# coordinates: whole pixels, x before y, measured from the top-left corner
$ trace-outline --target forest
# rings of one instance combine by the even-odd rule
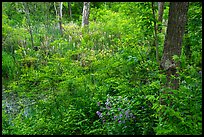
[[[9,135],[202,135],[202,2],[2,2],[2,135]]]

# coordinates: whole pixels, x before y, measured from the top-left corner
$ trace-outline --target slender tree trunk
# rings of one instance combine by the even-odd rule
[[[62,10],[63,2],[60,2],[59,7],[60,7],[59,10],[59,20],[60,32],[62,36],[63,34],[62,21]]]
[[[58,11],[56,5],[54,1],[54,6],[57,19],[59,21]]]
[[[49,33],[49,13],[50,3],[46,2],[44,2],[44,6],[45,12],[46,16],[45,14],[45,21],[46,19],[45,24],[45,25],[47,33]]]
[[[34,42],[32,29],[30,20],[29,9],[28,4],[25,2],[23,2],[24,7],[26,15],[27,22],[29,29],[28,27],[30,35],[30,36],[32,47],[34,47]]]
[[[156,20],[154,8],[154,2],[152,2],[152,10],[154,19],[153,23],[154,21],[154,35],[155,37],[154,42],[156,46],[156,58],[158,65],[160,64],[159,60],[159,56],[158,53],[159,55],[158,50],[158,42],[157,31],[156,24],[157,26],[156,21]]]
[[[90,7],[90,2],[84,2],[83,10],[82,21],[82,27],[86,26],[87,25],[88,27],[89,23],[89,19]]]
[[[58,23],[58,27],[60,31],[61,35],[63,35],[62,24],[62,6],[63,2],[59,2],[59,9],[58,6],[57,7],[54,1],[54,6],[55,10]],[[57,2],[57,4],[58,4],[58,3]],[[59,11],[58,12],[58,10],[59,10]]]
[[[71,2],[68,2],[68,13],[70,14],[68,14],[71,19],[72,19],[72,13],[71,6]]]
[[[179,56],[180,58],[182,46],[182,39],[185,31],[185,27],[187,19],[188,2],[170,2],[170,7],[169,11],[168,24],[167,31],[165,39],[163,54],[161,61],[161,69],[162,67],[165,71],[166,69],[167,79],[167,86],[173,89],[178,89],[179,85],[179,83],[178,79],[175,78],[171,79],[171,75],[178,77],[178,74],[176,74],[176,67],[177,67],[181,66],[179,62],[174,62],[172,56],[175,55]]]
[[[156,27],[159,33],[161,33],[162,28],[161,27],[163,17],[164,7],[164,3],[166,2],[158,2],[158,23],[160,23],[156,25],[158,26]]]

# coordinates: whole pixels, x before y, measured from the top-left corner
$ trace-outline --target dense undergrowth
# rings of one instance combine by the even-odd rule
[[[2,106],[2,134],[49,135],[59,135],[70,134],[74,135],[83,134],[105,135],[118,134],[152,135],[171,134],[201,134],[202,130],[202,109],[201,107],[202,85],[201,75],[198,73],[201,69],[200,64],[201,54],[200,49],[201,43],[190,41],[198,45],[193,46],[193,57],[196,56],[198,60],[186,60],[186,55],[183,53],[180,59],[181,65],[178,69],[180,84],[179,90],[172,90],[165,87],[166,79],[166,75],[159,67],[155,58],[155,48],[153,44],[152,20],[143,20],[143,17],[151,18],[151,10],[148,10],[148,5],[144,5],[136,3],[131,5],[139,8],[134,8],[134,14],[125,9],[128,3],[123,3],[120,9],[117,4],[110,9],[98,8],[91,8],[90,23],[89,28],[82,28],[74,22],[64,23],[64,36],[60,37],[53,28],[52,33],[46,33],[45,27],[41,24],[37,24],[38,31],[33,34],[37,45],[48,42],[47,46],[41,47],[36,51],[31,47],[31,43],[26,39],[30,36],[23,27],[12,27],[8,25],[10,21],[4,13],[3,16],[3,38],[8,37],[3,45],[2,60],[2,69],[4,79],[9,81],[4,92],[8,94],[14,93],[19,100],[17,102],[18,108],[17,112],[8,113],[6,104]],[[165,30],[159,36],[160,56],[162,56],[162,52]],[[195,33],[190,29],[190,36],[200,41],[201,37]],[[19,44],[20,39],[25,39],[27,47],[23,46],[23,41]],[[164,91],[169,92],[170,90],[174,94],[163,94]],[[147,8],[147,10],[140,10],[142,6]],[[161,97],[166,105],[160,103]],[[33,100],[26,103],[24,99]],[[193,26],[193,21],[188,23]],[[14,53],[10,52],[14,48]]]

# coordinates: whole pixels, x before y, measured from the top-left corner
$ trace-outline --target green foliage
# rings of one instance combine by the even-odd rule
[[[202,120],[201,115],[202,115],[201,110],[201,96],[202,92],[201,86],[197,86],[201,84],[201,77],[197,72],[192,66],[188,66],[188,68],[183,71],[179,71],[180,78],[180,82],[181,84],[179,89],[178,90],[174,90],[166,89],[164,88],[160,91],[160,96],[163,100],[168,106],[164,105],[160,105],[159,101],[158,103],[158,98],[153,97],[148,99],[154,102],[152,109],[153,108],[157,112],[155,116],[159,118],[158,121],[157,127],[155,127],[156,134],[160,135],[167,134],[177,134],[181,135],[188,134],[201,134],[201,125]],[[165,93],[163,92],[174,92],[171,94],[161,94],[161,93]],[[193,121],[197,121],[194,124]]]
[[[11,78],[7,85],[2,91],[3,95],[2,106],[2,134],[29,135],[114,135],[142,135],[185,134],[202,134],[202,128],[201,98],[202,92],[201,68],[198,67],[201,60],[200,42],[201,38],[199,34],[195,33],[192,27],[194,23],[193,18],[199,20],[201,8],[199,4],[191,4],[189,13],[197,13],[189,15],[188,35],[191,45],[195,44],[195,48],[191,46],[192,58],[188,60],[183,47],[181,57],[173,56],[173,59],[181,63],[181,67],[178,67],[178,78],[180,82],[180,86],[178,90],[173,90],[166,87],[166,74],[159,67],[156,61],[154,41],[151,3],[144,2],[140,3],[91,3],[89,28],[81,28],[80,22],[82,7],[82,2],[76,3],[71,2],[73,17],[72,22],[65,22],[68,10],[67,2],[63,6],[63,36],[60,35],[59,30],[56,26],[55,11],[53,7],[53,3],[35,3],[29,4],[31,21],[35,48],[31,46],[29,30],[27,20],[18,9],[22,9],[22,3],[4,3],[2,26],[3,30],[2,76]],[[164,38],[164,32],[158,35],[160,56],[162,56],[162,50]],[[164,19],[166,20],[168,16],[168,2],[164,12]],[[198,21],[198,30],[202,26]],[[7,11],[11,10],[15,17]],[[18,20],[19,24],[14,25]],[[13,6],[18,6],[16,10]],[[189,41],[185,41],[184,46]],[[8,103],[12,101],[12,106]],[[45,13],[49,10],[49,14]]]
[[[2,51],[2,75],[4,78],[8,78],[11,79],[15,77],[15,73],[16,69],[15,63],[13,57],[11,55],[4,51]]]
[[[190,65],[195,64],[196,66],[201,68],[202,64],[202,28],[202,8],[201,3],[197,2],[190,2],[189,4],[188,17],[188,21],[186,29],[187,34],[186,32],[184,42],[185,49],[184,47],[184,53],[186,54],[187,60],[188,58]],[[187,48],[188,47],[190,48]]]
[[[137,122],[138,118],[136,118],[134,114],[135,110],[134,105],[135,103],[132,98],[130,101],[127,97],[123,98],[120,96],[116,97],[112,96],[114,97],[108,95],[107,98],[106,102],[104,104],[100,102],[98,102],[98,106],[100,106],[100,110],[96,112],[99,117],[101,121],[101,123],[107,132],[108,135],[115,134],[113,135],[118,135],[122,134],[126,135],[131,134],[138,134],[136,131],[138,127],[134,125]]]

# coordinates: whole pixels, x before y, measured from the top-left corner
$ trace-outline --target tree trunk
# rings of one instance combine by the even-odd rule
[[[188,2],[170,2],[170,7],[169,12],[168,23],[167,32],[165,38],[163,54],[161,61],[161,69],[162,67],[165,71],[166,69],[167,79],[167,86],[173,89],[178,89],[179,85],[179,83],[178,79],[175,78],[171,79],[171,75],[178,77],[178,74],[176,74],[176,67],[179,67],[179,62],[174,62],[172,57],[173,55],[177,55],[179,58],[181,54],[182,44],[182,39],[185,31],[185,27],[187,19]],[[170,84],[172,83],[173,85]]]
[[[49,20],[49,13],[50,3],[48,2],[44,2],[45,15],[46,13],[45,18],[46,18],[45,25],[47,33],[49,34],[49,23],[50,25]]]
[[[72,19],[72,15],[71,6],[71,2],[68,2],[68,13],[70,14],[68,14],[71,19]]]
[[[58,23],[58,27],[60,31],[61,35],[63,35],[62,24],[62,6],[63,2],[59,2],[59,7],[59,9],[57,5],[56,7],[56,4],[58,4],[58,1],[55,5],[55,3],[54,1],[54,6],[56,14],[57,20],[59,24]],[[59,11],[58,12],[58,10],[59,10]]]
[[[160,24],[157,24],[157,29],[160,34],[162,29],[161,26],[163,17],[164,7],[164,3],[166,2],[158,2],[158,23]]]
[[[54,6],[57,19],[58,20],[59,20],[58,11],[55,3],[54,1]]]
[[[154,42],[156,46],[156,58],[158,65],[160,64],[159,60],[158,49],[158,42],[157,31],[157,27],[155,14],[154,7],[154,2],[152,2],[152,9],[154,21],[153,20],[154,24],[154,38],[155,36]]]
[[[60,2],[59,7],[60,7],[59,10],[59,20],[60,32],[62,36],[63,34],[62,21],[62,10],[63,2]]]
[[[87,25],[88,27],[89,21],[89,15],[90,11],[89,13],[90,9],[90,2],[84,2],[83,10],[82,21],[82,27],[86,26]]]
[[[34,42],[32,29],[30,20],[29,9],[28,4],[25,2],[23,2],[24,8],[25,10],[27,23],[29,28],[28,27],[29,31],[30,34],[32,47],[34,47]]]

